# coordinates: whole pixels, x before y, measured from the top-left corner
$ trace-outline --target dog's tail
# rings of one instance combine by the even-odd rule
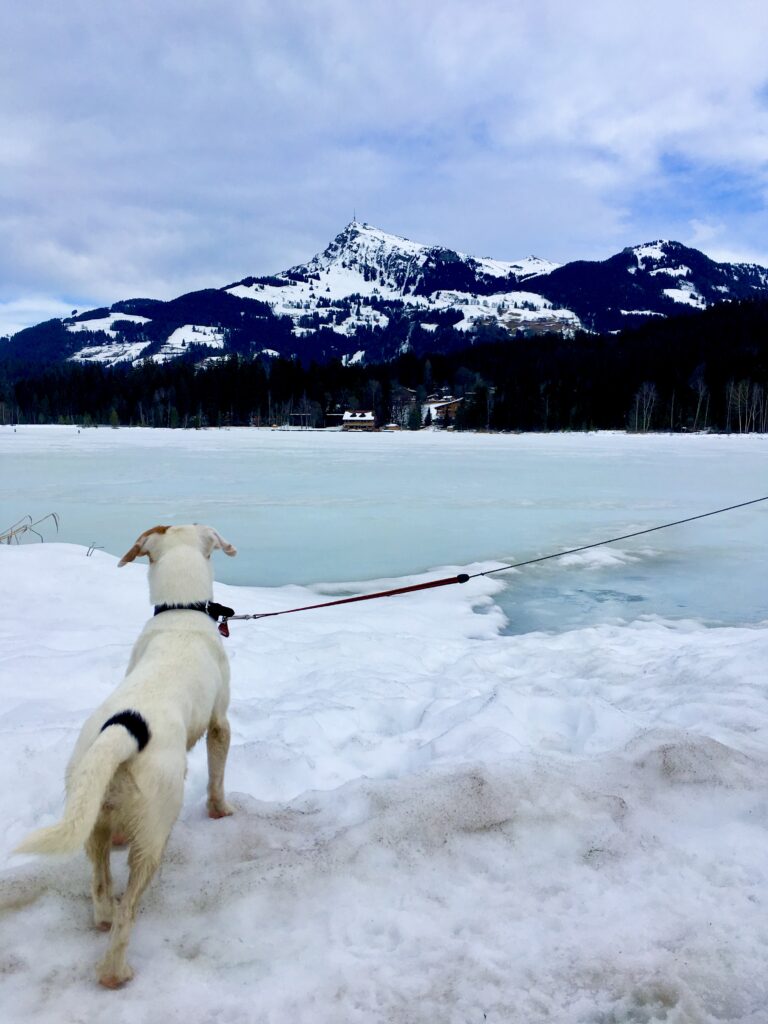
[[[131,717],[140,718],[135,712],[127,712],[110,719],[73,770],[68,781],[66,806],[62,820],[57,824],[34,831],[24,839],[14,852],[50,854],[74,852],[84,844],[96,823],[107,789],[118,766],[137,754],[144,746],[148,738],[148,730],[143,720],[146,737],[136,734]]]

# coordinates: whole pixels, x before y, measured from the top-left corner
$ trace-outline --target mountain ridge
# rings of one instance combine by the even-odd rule
[[[353,219],[323,250],[306,262],[269,276],[246,277],[223,287],[192,291],[169,301],[135,298],[25,328],[3,344],[0,355],[22,363],[47,364],[70,360],[114,364],[187,358],[202,364],[236,353],[252,357],[290,356],[306,360],[379,361],[431,346],[449,351],[481,340],[553,332],[571,336],[579,331],[606,333],[684,311],[702,310],[721,301],[768,297],[768,268],[748,263],[719,263],[697,250],[667,238],[630,246],[602,261],[577,260],[561,265],[532,255],[513,262],[473,256],[443,246],[422,244]]]

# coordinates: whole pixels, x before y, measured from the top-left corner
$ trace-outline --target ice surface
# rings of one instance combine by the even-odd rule
[[[53,510],[62,516],[59,540],[87,545],[93,543],[119,557],[143,529],[160,522],[213,521],[239,548],[240,556],[219,568],[225,582],[266,586],[364,580],[423,572],[448,564],[509,564],[768,494],[768,439],[758,436],[630,436],[621,434],[481,435],[432,432],[356,435],[333,432],[248,430],[177,431],[46,427],[0,427],[0,530],[28,513],[36,519]],[[499,598],[514,631],[551,630],[652,614],[738,624],[768,618],[763,568],[768,508],[759,506],[623,543],[602,553],[627,552],[633,560],[606,565],[598,552],[588,553],[580,565],[554,561],[510,576]]]

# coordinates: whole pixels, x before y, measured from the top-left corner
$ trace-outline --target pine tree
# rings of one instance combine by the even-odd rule
[[[412,405],[408,415],[407,425],[409,430],[420,430],[422,427],[422,417],[420,404],[417,402]]]

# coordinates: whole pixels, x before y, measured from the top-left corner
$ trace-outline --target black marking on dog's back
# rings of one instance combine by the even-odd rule
[[[146,721],[140,713],[132,710],[127,710],[114,715],[105,722],[100,731],[102,732],[109,727],[115,725],[120,725],[127,729],[134,737],[138,745],[138,751],[141,752],[147,744],[151,736],[150,730]]]

